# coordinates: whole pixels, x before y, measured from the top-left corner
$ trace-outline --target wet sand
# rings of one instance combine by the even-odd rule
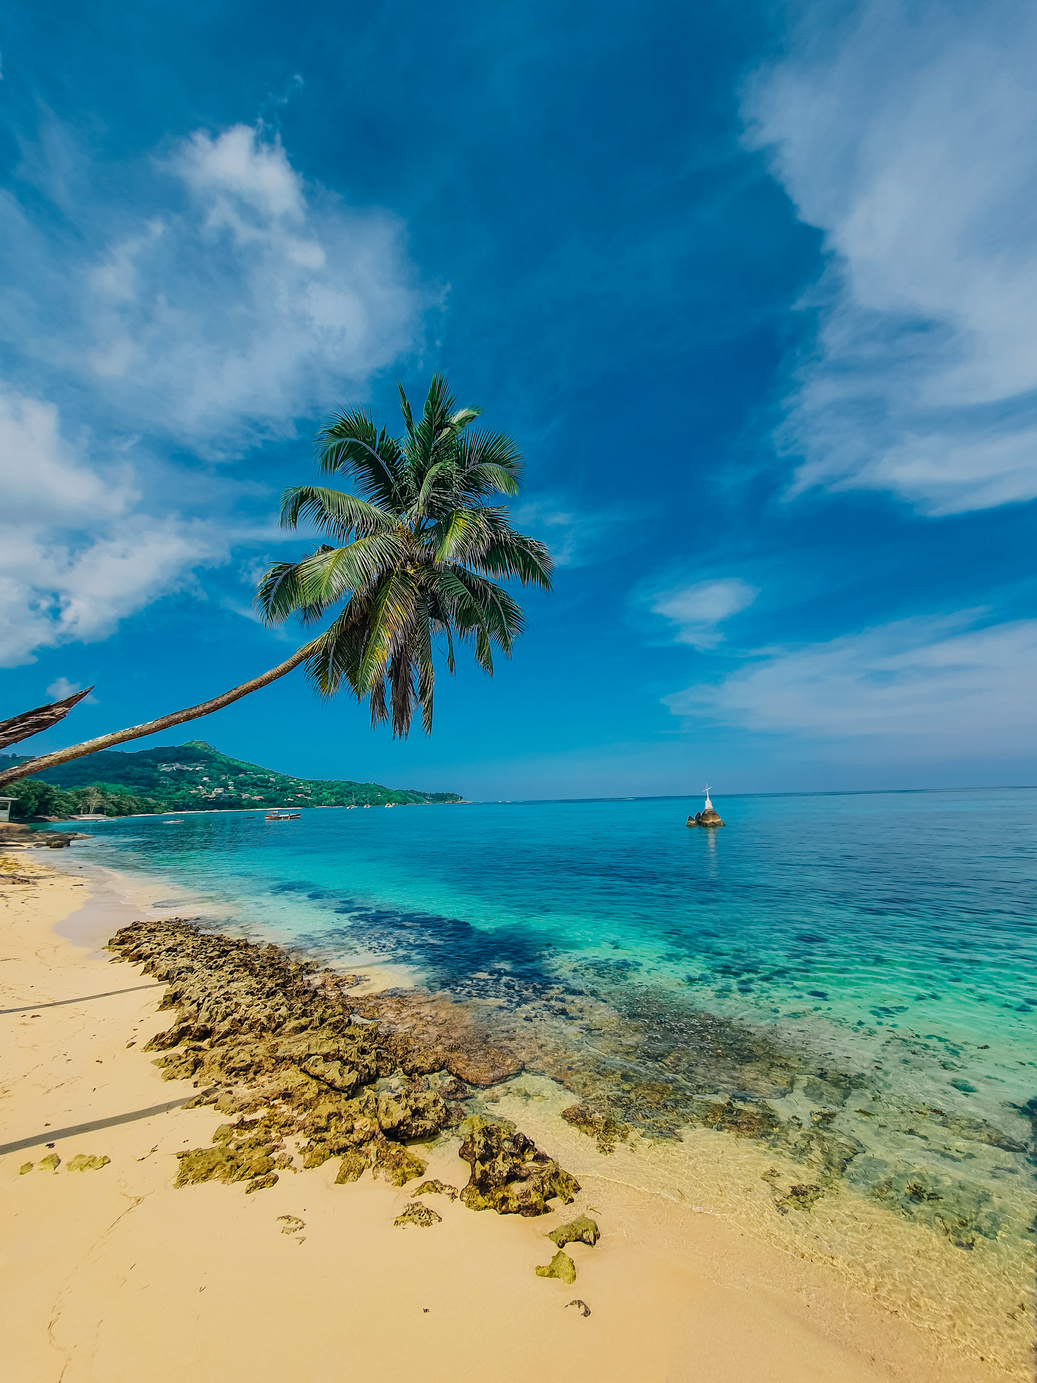
[[[424,1198],[443,1219],[428,1229],[392,1224],[413,1195],[366,1175],[353,1185],[335,1185],[335,1164],[281,1175],[277,1184],[252,1196],[239,1184],[174,1187],[177,1151],[208,1144],[222,1117],[209,1108],[182,1108],[197,1092],[189,1081],[165,1081],[142,1046],[171,1020],[157,1009],[165,987],[99,948],[121,925],[144,913],[143,898],[99,893],[83,908],[92,884],[19,851],[0,867],[36,883],[0,883],[0,1005],[5,1032],[0,1108],[0,1181],[6,1194],[0,1270],[7,1325],[0,1346],[3,1376],[27,1383],[162,1383],[190,1376],[202,1383],[235,1376],[322,1383],[359,1371],[440,1379],[715,1380],[719,1383],[853,1383],[890,1378],[957,1383],[1007,1376],[989,1363],[963,1359],[810,1261],[798,1260],[718,1217],[623,1184],[623,1162],[605,1158],[575,1132],[566,1147],[551,1145],[552,1123],[539,1112],[530,1133],[583,1184],[575,1204],[534,1219],[473,1212],[443,1196]],[[578,1276],[573,1287],[534,1274],[555,1252],[545,1234],[582,1212],[592,1214],[603,1234],[598,1246],[571,1245]],[[433,1149],[426,1175],[462,1187],[469,1171],[451,1134]],[[70,1170],[78,1154],[110,1160],[99,1169]],[[511,1099],[503,1112],[523,1126],[522,1097]],[[50,1141],[60,1161],[56,1171],[43,1167]],[[541,1106],[527,1080],[531,1116]],[[74,846],[60,868],[75,869]]]

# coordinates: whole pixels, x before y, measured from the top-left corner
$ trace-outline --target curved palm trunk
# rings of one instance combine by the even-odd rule
[[[284,662],[256,678],[241,684],[210,700],[139,725],[93,739],[47,755],[41,756],[0,772],[0,786],[28,776],[35,775],[72,760],[92,754],[130,740],[150,735],[178,724],[208,715],[275,681],[294,669],[310,655],[313,646],[307,644]]]

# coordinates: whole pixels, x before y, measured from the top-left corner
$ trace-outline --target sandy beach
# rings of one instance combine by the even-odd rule
[[[158,1007],[166,987],[102,948],[119,927],[148,913],[128,884],[120,897],[77,866],[74,847],[56,863],[25,850],[0,854],[3,1068],[0,1089],[0,1175],[7,1204],[0,1251],[5,1316],[0,1369],[13,1383],[165,1383],[189,1377],[202,1383],[233,1377],[330,1383],[347,1373],[463,1380],[573,1379],[737,1383],[856,1383],[885,1379],[961,1383],[1009,1376],[989,1362],[965,1358],[807,1260],[798,1261],[721,1218],[624,1185],[621,1162],[605,1158],[575,1132],[565,1147],[550,1145],[540,1127],[532,1133],[582,1184],[575,1201],[537,1218],[474,1212],[443,1195],[423,1198],[441,1218],[429,1228],[394,1224],[414,1190],[364,1176],[352,1185],[335,1184],[335,1164],[282,1172],[276,1185],[249,1195],[240,1183],[174,1187],[177,1151],[209,1144],[222,1116],[209,1107],[183,1108],[198,1092],[188,1080],[164,1080],[144,1044],[171,1021]],[[592,1216],[602,1231],[598,1245],[570,1244],[577,1272],[575,1285],[536,1276],[555,1251],[546,1234],[581,1214]],[[424,1150],[430,1177],[461,1188],[469,1172],[452,1133]]]

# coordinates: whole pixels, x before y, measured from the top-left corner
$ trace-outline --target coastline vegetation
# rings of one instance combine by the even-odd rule
[[[12,821],[44,821],[65,820],[84,814],[102,813],[109,818],[143,814],[160,813],[169,809],[156,799],[137,795],[115,784],[98,782],[71,789],[64,789],[52,783],[34,779],[23,779],[12,785],[9,795],[13,796]]]
[[[10,786],[15,820],[65,819],[84,813],[99,812],[111,817],[176,811],[217,810],[275,807],[374,806],[461,802],[457,794],[386,788],[381,784],[297,778],[226,756],[201,740],[130,753],[109,751],[50,770],[46,779],[23,778]]]

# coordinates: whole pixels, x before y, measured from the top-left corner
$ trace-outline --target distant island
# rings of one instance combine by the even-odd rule
[[[388,788],[381,785],[343,780],[309,780],[286,775],[226,756],[202,740],[193,740],[181,745],[130,752],[106,751],[50,769],[44,779],[30,777],[13,783],[8,790],[15,798],[12,817],[23,820],[68,819],[85,812],[119,816],[186,811],[281,807],[375,806],[461,802],[460,795]],[[0,767],[25,762],[28,756],[0,755]]]

